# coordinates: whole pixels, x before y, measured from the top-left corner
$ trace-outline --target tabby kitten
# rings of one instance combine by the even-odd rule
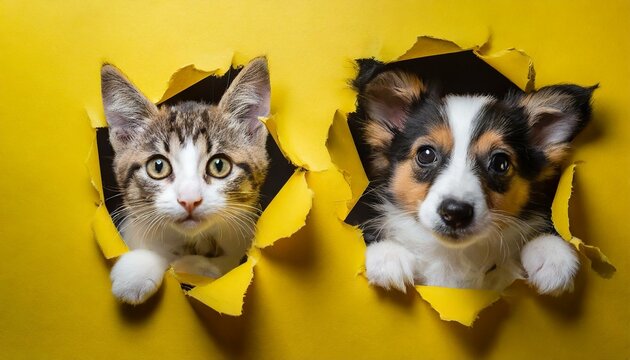
[[[270,86],[267,64],[265,58],[257,58],[244,67],[231,84],[217,105],[191,102],[157,106],[150,101],[114,66],[105,64],[101,71],[104,108],[110,131],[110,141],[115,152],[114,170],[123,198],[123,206],[113,217],[120,216],[122,221],[119,227],[124,240],[131,250],[120,257],[111,271],[112,291],[116,298],[125,303],[141,304],[159,289],[166,269],[171,265],[178,272],[218,277],[237,267],[252,243],[255,222],[259,213],[258,202],[260,188],[264,181],[269,163],[266,147],[267,130],[259,118],[267,116],[270,110]]]

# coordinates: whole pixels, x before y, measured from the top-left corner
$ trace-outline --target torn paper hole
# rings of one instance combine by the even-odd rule
[[[417,74],[423,81],[439,83],[445,93],[463,94],[480,93],[502,97],[510,91],[529,91],[534,89],[535,71],[531,60],[523,51],[512,49],[490,54],[485,53],[483,45],[465,49],[450,41],[426,37],[419,37],[415,45],[396,61],[385,65],[385,69],[399,69]],[[366,166],[367,146],[358,138],[356,118],[351,115],[346,122],[342,115],[335,114],[328,145],[332,161],[348,181],[348,185],[354,197],[348,204],[350,212],[344,220],[349,224],[356,226],[373,217],[375,213],[365,200],[373,193],[362,164]],[[470,327],[481,310],[490,305],[500,298],[500,293],[495,291],[417,286],[418,293],[440,314],[441,319],[455,321]],[[352,134],[356,147],[354,151],[347,146],[347,140],[343,138],[348,132]],[[599,252],[583,244],[578,244],[584,253],[587,248],[592,254]],[[356,193],[364,193],[357,202]],[[577,239],[571,238],[574,245]]]
[[[256,246],[271,246],[278,238],[288,237],[302,227],[310,210],[312,201],[312,193],[306,185],[303,173],[288,161],[281,150],[281,145],[275,141],[277,128],[283,126],[274,122],[267,140],[267,149],[270,159],[268,175],[262,188],[260,201],[263,212],[259,219],[263,226],[257,232],[246,261],[223,276],[217,279],[187,274],[175,273],[172,269],[168,272],[181,282],[187,294],[221,313],[235,315],[241,315],[244,295],[253,278],[253,270],[259,255]],[[111,216],[112,212],[119,208],[122,202],[118,193],[112,168],[113,150],[108,139],[109,135],[107,127],[97,126],[95,142],[86,163],[93,185],[99,196],[92,226],[97,241],[105,257],[109,259],[118,257],[128,250]],[[201,70],[192,65],[181,68],[171,77],[166,90],[157,104],[175,104],[182,101],[202,101],[208,103],[217,103],[231,82],[241,69],[228,63],[219,66],[213,71]],[[92,124],[99,125],[107,124],[102,114],[98,115],[94,111],[88,112]],[[287,202],[281,199],[301,199],[292,204],[290,209],[291,217],[282,216],[287,212]],[[273,119],[261,119],[266,123]]]

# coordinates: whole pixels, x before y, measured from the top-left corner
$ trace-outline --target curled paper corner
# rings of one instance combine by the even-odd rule
[[[518,86],[522,90],[528,92],[534,90],[535,84],[535,70],[532,58],[521,49],[511,48],[494,53],[484,54],[480,49],[475,49],[474,52],[477,56]]]
[[[273,139],[281,150],[282,152],[282,148],[279,142],[277,132],[277,124],[275,120],[274,119],[273,115],[270,115],[266,117],[259,117],[259,121],[263,123],[266,127],[269,133],[272,137]]]
[[[610,278],[616,271],[615,267],[604,253],[597,247],[585,244],[582,240],[572,235],[570,230],[569,213],[570,199],[572,195],[574,176],[578,163],[573,163],[564,170],[561,176],[552,206],[552,220],[555,228],[562,238],[571,243],[582,254],[590,260],[592,269],[604,278]]]
[[[274,140],[280,151],[285,158],[289,160],[292,164],[296,165],[296,163],[293,159],[295,156],[295,154],[291,154],[286,152],[284,147],[279,138],[278,131],[278,125],[276,117],[272,115],[266,117],[260,117],[259,119],[266,127],[273,140]]]
[[[363,167],[349,128],[347,121],[347,117],[341,111],[337,110],[333,117],[333,121],[329,129],[329,133],[326,145],[330,154],[332,163],[343,176],[351,194],[350,198],[345,201],[345,205],[338,212],[339,218],[343,220],[354,206],[368,186],[369,181]]]
[[[92,229],[98,244],[106,258],[109,259],[115,258],[127,252],[128,248],[122,239],[107,209],[104,204],[100,204],[97,209],[92,220]]]
[[[490,290],[466,289],[448,288],[442,287],[418,285],[414,287],[420,295],[433,309],[437,311],[441,319],[447,321],[454,321],[466,326],[471,327],[481,311],[494,303],[501,298],[501,292]]]
[[[186,294],[208,306],[220,313],[235,316],[241,316],[243,307],[245,295],[253,279],[254,275],[253,269],[259,258],[259,250],[253,248],[249,251],[247,261],[215,280],[204,280],[208,282],[195,287],[187,292]],[[191,278],[181,278],[189,280]]]
[[[254,246],[260,248],[264,248],[271,245],[276,241],[280,239],[289,237],[303,227],[306,223],[306,219],[311,209],[313,200],[313,192],[308,186],[305,176],[305,172],[298,169],[294,173],[284,185],[280,191],[273,199],[258,220],[254,241]]]
[[[199,64],[199,62],[185,66],[177,70],[170,78],[166,89],[161,98],[157,103],[160,104],[200,81],[210,76],[221,76],[227,72],[232,66],[233,56],[233,51],[216,58],[211,62],[215,66],[209,66],[210,70],[202,70],[193,64]],[[206,64],[209,62],[201,62]]]
[[[535,73],[533,62],[529,56],[522,50],[514,48],[507,49],[492,53],[487,54],[484,50],[488,48],[489,37],[482,45],[461,46],[452,41],[425,35],[418,37],[416,43],[404,54],[398,58],[398,61],[409,60],[424,57],[454,53],[465,51],[471,51],[480,59],[489,65],[507,78],[524,91],[530,91],[534,89]]]

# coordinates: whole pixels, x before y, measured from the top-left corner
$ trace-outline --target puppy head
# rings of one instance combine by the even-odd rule
[[[451,246],[465,246],[513,222],[532,199],[531,193],[536,187],[536,183],[557,175],[558,169],[567,156],[569,143],[586,124],[591,113],[590,100],[595,87],[585,88],[574,85],[562,85],[546,87],[530,94],[512,94],[503,99],[480,95],[468,96],[441,96],[429,95],[431,91],[416,75],[395,71],[387,71],[378,75],[364,87],[361,101],[366,116],[363,134],[365,142],[371,147],[371,171],[386,184],[386,196],[402,211],[414,217],[419,224],[433,232],[438,239]]]

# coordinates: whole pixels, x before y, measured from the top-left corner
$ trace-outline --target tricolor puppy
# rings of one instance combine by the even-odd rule
[[[375,183],[377,217],[365,224],[364,229],[376,240],[368,245],[366,257],[367,276],[370,283],[387,289],[394,288],[404,292],[407,285],[421,284],[462,288],[502,289],[518,278],[525,278],[539,293],[556,295],[573,289],[573,280],[580,263],[574,248],[555,233],[550,218],[550,208],[561,166],[568,155],[569,143],[588,122],[591,112],[591,95],[596,87],[585,88],[574,85],[548,86],[530,94],[512,93],[501,99],[483,95],[461,96],[437,96],[416,75],[389,69],[358,86],[359,90],[359,114],[363,114],[361,136],[370,149],[370,172]]]

